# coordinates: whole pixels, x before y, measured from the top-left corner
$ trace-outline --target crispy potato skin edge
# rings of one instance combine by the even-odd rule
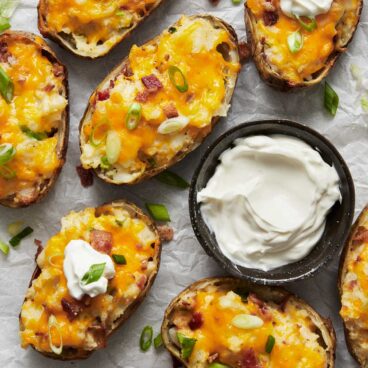
[[[137,299],[131,304],[129,306],[124,313],[116,322],[116,327],[111,331],[109,331],[106,337],[105,345],[109,336],[123,325],[141,304],[148,293],[153,284],[159,270],[161,257],[162,243],[160,239],[159,248],[155,259],[157,264],[156,270],[149,276],[146,286]],[[159,240],[160,238],[156,226],[152,219],[133,203],[123,200],[119,200],[97,207],[96,210],[98,211],[103,209],[116,207],[117,208],[122,208],[128,211],[132,216],[140,219],[145,222],[156,235]],[[94,350],[89,351],[81,349],[65,349],[60,356],[53,353],[43,352],[37,350],[32,346],[35,350],[44,356],[52,359],[66,361],[87,359],[95,351],[99,350],[105,346],[100,347],[99,347]],[[37,265],[30,280],[29,287],[30,287],[33,281],[38,278],[41,272],[40,268]],[[20,331],[22,328],[21,320],[19,314]]]
[[[63,68],[63,78],[64,96],[68,102],[68,104],[64,112],[61,125],[58,132],[58,138],[57,155],[61,162],[60,166],[54,173],[51,178],[44,181],[38,188],[36,195],[29,200],[25,202],[21,200],[15,195],[10,196],[1,200],[0,201],[1,205],[12,208],[22,208],[27,207],[40,201],[46,196],[56,182],[61,171],[65,163],[69,136],[69,100],[68,73],[66,67],[59,61],[56,55],[50,47],[38,35],[39,39],[43,41],[41,45],[35,41],[36,35],[31,33],[19,31],[7,31],[0,35],[0,41],[3,39],[10,39],[22,42],[26,41],[34,44],[42,50],[44,56],[48,58],[53,65],[58,65]]]
[[[206,278],[198,281],[190,285],[171,301],[165,312],[161,330],[164,344],[167,350],[181,362],[186,367],[190,368],[189,363],[181,358],[180,350],[171,342],[169,334],[170,320],[170,315],[182,297],[188,293],[194,292],[208,285],[222,286],[223,285],[229,285],[233,288],[244,287],[258,295],[262,300],[279,302],[287,298],[306,310],[314,321],[319,321],[318,325],[319,331],[324,332],[323,337],[327,337],[329,341],[323,340],[328,347],[327,354],[327,368],[333,368],[335,359],[336,347],[336,335],[331,321],[322,317],[308,304],[302,299],[280,287],[273,287],[256,285],[244,280],[230,277],[217,277],[213,278]]]

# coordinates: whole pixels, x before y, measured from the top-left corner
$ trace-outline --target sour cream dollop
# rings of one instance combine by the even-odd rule
[[[331,7],[333,0],[281,0],[280,5],[281,9],[283,13],[291,17],[294,15],[310,17],[314,17],[318,15],[327,13]]]
[[[64,252],[65,257],[63,266],[65,275],[67,280],[67,285],[70,295],[77,300],[82,300],[83,295],[87,294],[91,297],[95,297],[101,294],[107,293],[108,280],[115,276],[115,269],[112,259],[107,254],[103,254],[97,251],[87,242],[83,240],[72,240],[67,245]],[[89,271],[91,266],[97,264],[101,264],[105,263],[104,271],[101,277],[96,281],[88,284],[82,283],[83,276]]]
[[[304,142],[296,138],[283,135],[265,136],[260,135],[236,140],[235,147],[224,152],[220,158],[220,163],[206,187],[198,193],[197,199],[201,204],[201,211],[205,221],[216,237],[219,246],[224,255],[237,265],[267,271],[300,260],[309,253],[321,237],[325,227],[327,213],[337,200],[341,199],[338,175],[335,169],[326,163],[318,152]]]

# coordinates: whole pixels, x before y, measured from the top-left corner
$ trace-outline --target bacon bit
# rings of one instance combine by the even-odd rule
[[[138,250],[142,250],[143,249],[143,245],[141,243],[137,243],[139,244],[136,244],[136,249]]]
[[[263,14],[263,20],[265,25],[267,26],[271,26],[275,25],[278,21],[279,17],[278,13],[275,11],[265,11]]]
[[[55,86],[51,84],[46,85],[43,89],[43,91],[47,92],[51,92],[54,88]]]
[[[215,6],[218,5],[218,4],[220,0],[209,0],[211,4]]]
[[[8,51],[8,47],[7,43],[3,42],[0,42],[0,62],[8,62],[8,61],[11,56],[11,55]]]
[[[189,322],[188,325],[191,330],[196,330],[200,328],[203,324],[204,322],[202,314],[199,312],[194,312],[192,318]]]
[[[368,229],[362,226],[359,226],[356,231],[356,232],[353,237],[352,242],[353,245],[359,245],[363,243],[367,243],[368,241]]]
[[[284,298],[279,305],[279,307],[281,311],[282,312],[284,313],[286,309],[287,304],[290,298],[290,295],[288,295],[285,297]]]
[[[36,239],[34,239],[34,242],[37,247],[37,249],[35,255],[35,260],[37,263],[37,259],[39,255],[43,250],[42,242],[40,240]]]
[[[94,339],[97,343],[98,348],[102,348],[106,346],[106,329],[100,324],[95,324],[88,328],[88,332],[92,334],[94,338]]]
[[[94,179],[93,174],[91,169],[84,169],[81,165],[76,167],[76,170],[80,179],[81,183],[81,185],[85,188],[92,186],[93,184]]]
[[[64,73],[64,67],[58,64],[54,64],[53,67],[53,73],[55,77],[59,77],[63,75]]]
[[[219,356],[219,354],[217,353],[213,353],[215,354],[211,354],[207,360],[209,364],[210,362],[210,364],[213,363]]]
[[[353,290],[355,286],[357,286],[358,283],[357,280],[353,280],[349,283],[348,287],[351,292]]]
[[[110,232],[99,230],[92,230],[91,233],[91,246],[98,251],[102,253],[110,254],[112,249],[112,235]]]
[[[71,322],[76,319],[83,309],[81,303],[73,299],[72,301],[62,298],[61,302],[62,306],[62,307],[68,318],[70,322]]]
[[[170,226],[164,225],[160,225],[156,227],[160,238],[162,242],[167,242],[172,241],[174,236],[174,232],[172,228]]]
[[[264,9],[267,11],[271,11],[272,12],[276,11],[276,5],[275,5],[273,0],[267,0],[263,2]]]
[[[153,74],[151,74],[151,75],[143,77],[142,76],[142,81],[145,87],[151,92],[156,92],[161,89],[163,88],[163,86],[159,79]]]
[[[268,320],[268,321],[272,320],[272,316],[268,309],[267,305],[261,300],[258,298],[256,294],[252,293],[250,293],[248,297],[248,300],[252,302],[259,307],[259,309],[263,316],[263,319]]]
[[[186,102],[189,103],[190,103],[194,100],[195,96],[194,93],[188,93],[186,98]]]
[[[262,368],[257,359],[255,351],[251,348],[249,349],[244,349],[242,352],[242,357],[240,362],[239,363],[240,368]]]
[[[250,57],[250,50],[249,46],[247,42],[243,41],[244,42],[240,42],[238,48],[239,50],[240,62],[243,63],[247,62]]]
[[[20,77],[19,76],[17,80],[18,84],[19,84],[23,86],[25,83],[27,79],[25,77],[21,76]]]
[[[143,260],[142,262],[141,260],[141,269],[142,271],[147,270],[148,265],[148,261],[147,260]]]
[[[171,102],[163,107],[164,114],[165,114],[168,119],[178,117],[179,115],[179,114],[174,104]]]
[[[100,101],[104,101],[109,99],[110,95],[110,93],[108,89],[105,90],[97,92],[97,100]]]
[[[137,286],[142,290],[143,290],[147,280],[147,276],[145,274],[141,274],[137,282]]]
[[[124,64],[122,68],[122,74],[126,77],[130,77],[134,75],[134,74],[132,70],[129,62],[128,62],[124,63]]]
[[[135,99],[138,102],[143,103],[147,102],[149,95],[150,97],[150,92],[148,90],[144,90],[144,91],[138,93]]]

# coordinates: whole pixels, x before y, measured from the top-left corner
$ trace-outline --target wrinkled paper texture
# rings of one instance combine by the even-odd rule
[[[172,368],[170,356],[163,348],[157,351],[152,347],[146,354],[139,350],[139,337],[144,325],[153,325],[155,335],[159,332],[164,310],[175,295],[191,283],[201,278],[223,274],[220,268],[204,252],[194,236],[188,213],[188,192],[169,187],[154,180],[128,188],[111,186],[96,179],[92,187],[84,190],[74,169],[79,163],[78,126],[91,93],[108,72],[127,55],[129,49],[134,43],[142,44],[176,21],[181,14],[210,13],[222,18],[234,26],[240,38],[244,40],[243,5],[235,6],[231,0],[221,0],[219,6],[212,6],[209,0],[166,0],[162,6],[127,40],[120,45],[109,55],[96,61],[82,60],[48,41],[69,71],[71,119],[71,128],[67,162],[55,187],[44,201],[30,208],[14,210],[0,207],[0,239],[8,241],[6,226],[19,219],[36,230],[6,257],[0,254],[0,366],[4,368],[93,367],[116,368]],[[74,362],[58,362],[47,359],[31,349],[25,350],[20,348],[18,333],[18,317],[24,296],[34,268],[35,238],[45,241],[59,230],[61,217],[72,210],[80,210],[87,206],[95,206],[118,198],[126,198],[142,206],[147,199],[166,204],[170,211],[176,239],[163,247],[161,268],[155,283],[143,304],[124,326],[109,339],[107,348],[95,353],[88,361]],[[368,125],[368,115],[363,113],[360,103],[360,94],[350,73],[350,67],[353,62],[368,71],[368,12],[366,8],[355,37],[346,54],[341,57],[327,79],[340,96],[340,105],[336,118],[331,118],[323,107],[323,84],[307,90],[287,95],[273,90],[262,82],[252,62],[245,65],[242,69],[228,117],[220,121],[211,135],[200,148],[173,168],[189,181],[200,158],[211,142],[223,132],[236,125],[248,121],[275,118],[284,118],[304,123],[320,132],[334,143],[350,167],[356,185],[356,216],[368,201]],[[338,260],[337,255],[331,265],[312,279],[292,284],[287,287],[303,297],[323,315],[332,319],[338,337],[337,354],[337,368],[357,367],[346,348],[341,320],[338,315],[339,305],[336,283]],[[12,21],[13,29],[38,33],[37,22],[36,0],[23,0],[14,15]]]

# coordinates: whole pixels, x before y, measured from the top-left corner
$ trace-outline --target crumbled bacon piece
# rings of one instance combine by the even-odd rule
[[[220,0],[209,0],[212,5],[218,5],[218,4]]]
[[[145,87],[151,92],[157,92],[158,90],[163,88],[163,86],[159,79],[153,74],[151,74],[151,75],[143,77],[142,76],[142,81]]]
[[[39,255],[43,250],[42,242],[40,240],[36,239],[34,239],[34,242],[37,247],[36,253],[35,255],[35,259],[37,263],[37,259]]]
[[[143,260],[142,262],[141,260],[141,269],[142,271],[147,270],[148,265],[148,261],[147,260]]]
[[[62,307],[68,318],[71,322],[75,319],[76,319],[83,309],[81,303],[73,299],[74,300],[69,300],[65,298],[64,297],[61,301]]]
[[[138,102],[143,103],[147,102],[148,98],[150,94],[151,93],[147,90],[145,90],[143,91],[138,93],[135,99]]]
[[[249,45],[245,42],[240,42],[238,47],[239,51],[239,55],[241,63],[244,63],[249,59],[250,55],[250,50]]]
[[[194,312],[192,318],[189,322],[188,325],[191,330],[196,330],[200,328],[202,326],[204,321],[203,318],[202,314],[199,312]]]
[[[163,108],[164,113],[168,119],[178,117],[179,115],[179,114],[174,104],[172,103],[166,104]]]
[[[142,290],[143,290],[145,285],[147,281],[147,276],[145,274],[141,274],[143,275],[140,275],[137,281],[137,286]]]
[[[46,85],[43,89],[43,91],[48,92],[52,91],[55,87],[53,84],[50,84]]]
[[[263,20],[265,25],[267,26],[271,26],[275,25],[278,21],[279,17],[278,13],[275,11],[265,11],[263,14]]]
[[[356,232],[353,237],[352,242],[353,245],[357,245],[368,242],[368,229],[362,226],[359,226],[356,231]]]
[[[267,305],[263,301],[258,298],[256,294],[252,293],[250,293],[248,297],[248,300],[252,302],[258,306],[260,311],[262,314],[264,319],[269,320],[273,319],[272,318],[272,316],[268,309]]]
[[[97,100],[100,101],[104,101],[109,99],[110,95],[110,91],[107,89],[97,92]]]
[[[242,352],[242,357],[240,362],[239,363],[240,368],[262,368],[259,363],[255,352],[252,348],[248,349],[244,349]]]
[[[217,353],[213,353],[215,354],[211,354],[207,360],[209,364],[210,362],[210,364],[213,363],[219,356],[219,354]]]
[[[103,253],[110,254],[112,249],[112,234],[106,231],[98,230],[92,230],[91,233],[91,246],[98,251]]]
[[[92,170],[88,169],[90,170],[84,169],[81,165],[76,167],[76,170],[80,179],[82,186],[86,188],[92,186],[93,184],[93,175]]]
[[[172,228],[170,226],[164,225],[159,225],[161,226],[157,226],[157,231],[158,229],[159,236],[162,242],[168,242],[172,240],[174,236],[174,232]]]
[[[53,67],[53,73],[55,77],[59,77],[63,75],[64,73],[64,67],[58,64],[54,64]]]
[[[8,46],[7,43],[3,42],[0,42],[0,62],[8,62],[8,60],[11,56],[11,55],[8,50]]]
[[[127,62],[125,63],[124,64],[122,68],[122,74],[126,77],[130,77],[134,75],[134,74],[129,63]]]

